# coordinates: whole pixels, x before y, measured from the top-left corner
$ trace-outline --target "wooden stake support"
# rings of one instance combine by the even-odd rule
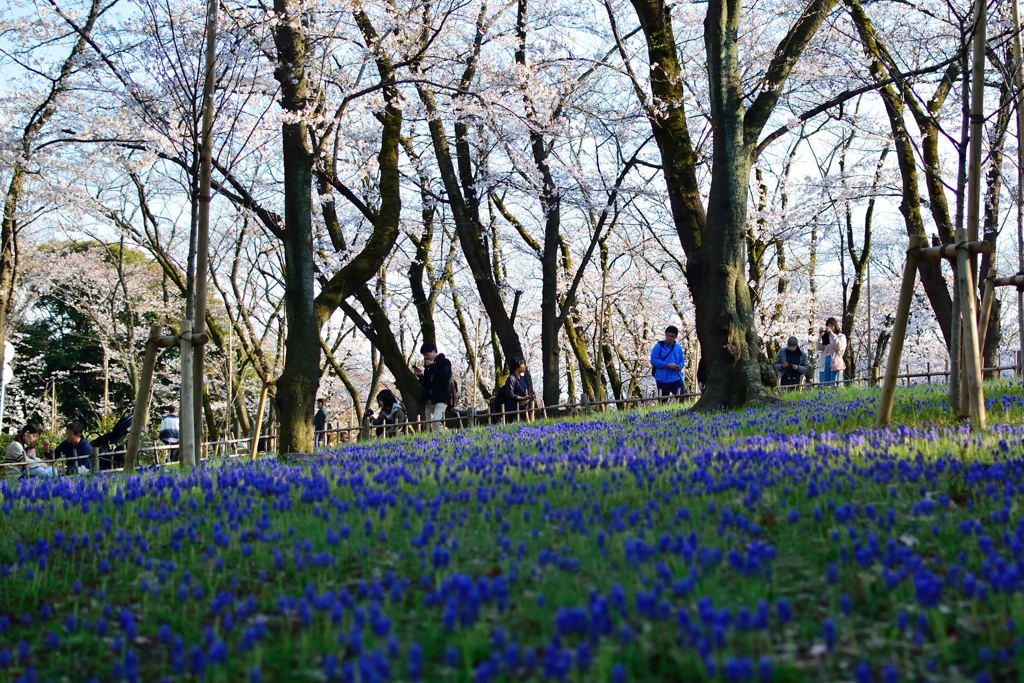
[[[964,230],[958,230],[955,244],[928,248],[925,237],[917,235],[911,237],[903,274],[895,322],[876,420],[878,427],[886,426],[891,422],[898,370],[901,361],[913,292],[916,284],[917,265],[921,260],[956,259],[955,300],[951,350],[951,396],[954,407],[970,415],[972,429],[978,431],[985,430],[986,420],[981,373],[981,349],[973,277],[970,265],[970,258],[979,253],[991,251],[991,245],[985,242],[966,240]],[[986,297],[990,311],[992,296],[986,287]]]
[[[259,437],[262,427],[264,414],[268,398],[271,383],[264,381],[259,398],[257,412],[250,443],[250,451],[249,456],[251,460],[255,459],[257,455],[259,442]]]
[[[181,382],[180,393],[180,426],[179,431],[180,465],[182,469],[189,470],[194,468],[196,463],[195,419],[193,383],[192,321],[186,318],[182,320],[180,340]]]

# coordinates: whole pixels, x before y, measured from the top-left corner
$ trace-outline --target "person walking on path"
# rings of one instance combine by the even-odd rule
[[[65,431],[65,438],[57,447],[54,452],[54,459],[65,459],[66,473],[71,474],[85,474],[90,471],[89,464],[93,449],[89,441],[83,436],[84,426],[82,422],[77,420],[68,424]]]
[[[841,332],[838,322],[834,317],[829,317],[824,326],[820,331],[817,346],[818,357],[817,355],[816,369],[819,381],[822,384],[834,386],[839,376],[846,367],[843,359],[847,346],[846,336]]]
[[[451,362],[442,354],[438,353],[436,345],[430,342],[424,342],[420,350],[424,360],[424,368],[414,367],[414,371],[419,377],[423,390],[423,398],[425,406],[424,418],[428,423],[428,429],[432,431],[444,429],[443,421],[447,407],[451,404],[451,389],[452,367]]]
[[[314,431],[314,446],[318,448],[323,447],[326,443],[326,434],[325,434],[328,416],[325,407],[325,402],[323,398],[316,401],[317,410],[314,415],[313,419]]]
[[[794,386],[800,384],[808,369],[808,358],[806,352],[800,348],[798,339],[794,336],[790,336],[785,347],[778,351],[774,365],[775,370],[778,374],[781,386]]]
[[[683,379],[682,374],[685,362],[682,346],[677,343],[678,329],[670,325],[665,330],[665,339],[656,343],[651,352],[650,357],[653,374],[660,396],[680,395],[683,389]]]
[[[167,456],[169,461],[174,462],[178,462],[179,452],[177,446],[180,440],[180,420],[177,414],[177,409],[174,405],[167,407],[167,413],[161,420],[159,435],[159,440],[167,446],[174,446],[166,450]]]

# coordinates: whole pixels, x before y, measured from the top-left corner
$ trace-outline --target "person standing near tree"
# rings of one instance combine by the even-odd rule
[[[817,346],[818,355],[816,365],[819,381],[822,384],[834,386],[840,373],[847,368],[843,359],[847,345],[846,336],[841,332],[838,322],[834,317],[830,317],[819,331]]]
[[[778,351],[774,367],[779,376],[780,386],[792,386],[799,385],[808,369],[808,360],[806,352],[800,348],[798,338],[790,335],[786,346]]]
[[[325,407],[325,403],[324,399],[317,399],[316,403],[317,409],[313,417],[314,433],[314,447],[323,447],[326,443],[326,434],[325,434],[328,416]]]
[[[660,396],[680,395],[683,389],[683,379],[682,374],[685,363],[684,353],[681,345],[677,343],[678,333],[678,328],[671,325],[665,329],[665,338],[656,343],[651,352],[650,357],[652,371]]]
[[[424,418],[428,423],[428,429],[432,431],[444,429],[443,421],[447,407],[451,402],[451,390],[452,368],[451,362],[442,354],[438,353],[436,345],[430,342],[425,342],[420,349],[425,366],[421,369],[415,365],[413,369],[419,378],[423,389],[423,398],[425,406]]]

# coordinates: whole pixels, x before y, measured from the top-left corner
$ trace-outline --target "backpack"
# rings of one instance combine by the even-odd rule
[[[458,383],[454,377],[454,372],[449,382],[450,404],[449,402],[448,408],[453,409],[458,405],[459,395],[459,387]]]

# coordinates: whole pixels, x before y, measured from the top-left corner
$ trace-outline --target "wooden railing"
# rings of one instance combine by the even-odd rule
[[[455,415],[436,420],[413,419],[400,423],[376,425],[364,420],[362,424],[330,428],[315,432],[314,437],[320,448],[327,448],[377,437],[378,430],[383,430],[380,437],[387,437],[389,429],[404,434],[442,429],[465,429],[479,426],[509,424],[515,422],[573,416],[613,410],[622,410],[648,405],[686,402],[701,397],[699,391],[666,396],[652,396],[577,402],[545,406],[541,403],[524,410],[494,413],[475,409],[455,411]],[[248,437],[202,442],[199,460],[204,461],[219,457],[235,458],[250,456],[253,439]],[[880,380],[878,368],[872,368],[870,372],[848,379],[842,378],[832,382],[809,382],[776,388],[788,391],[863,384],[876,385]],[[896,376],[908,385],[914,380],[924,379],[929,384],[935,379],[949,378],[949,366],[933,369],[927,364],[924,372],[906,372]],[[257,453],[274,453],[278,435],[274,428],[257,439]],[[99,454],[94,450],[90,463],[90,471],[98,472],[100,454],[105,459],[127,454],[125,448]],[[986,376],[1006,372],[1019,373],[1019,363],[983,368]],[[140,448],[140,452],[160,453],[175,450],[177,446],[153,445]],[[30,465],[66,465],[67,458],[33,461]],[[0,476],[3,476],[4,468],[27,467],[26,463],[5,463],[0,463]],[[159,467],[176,463],[158,462]],[[120,467],[109,471],[123,471]]]

